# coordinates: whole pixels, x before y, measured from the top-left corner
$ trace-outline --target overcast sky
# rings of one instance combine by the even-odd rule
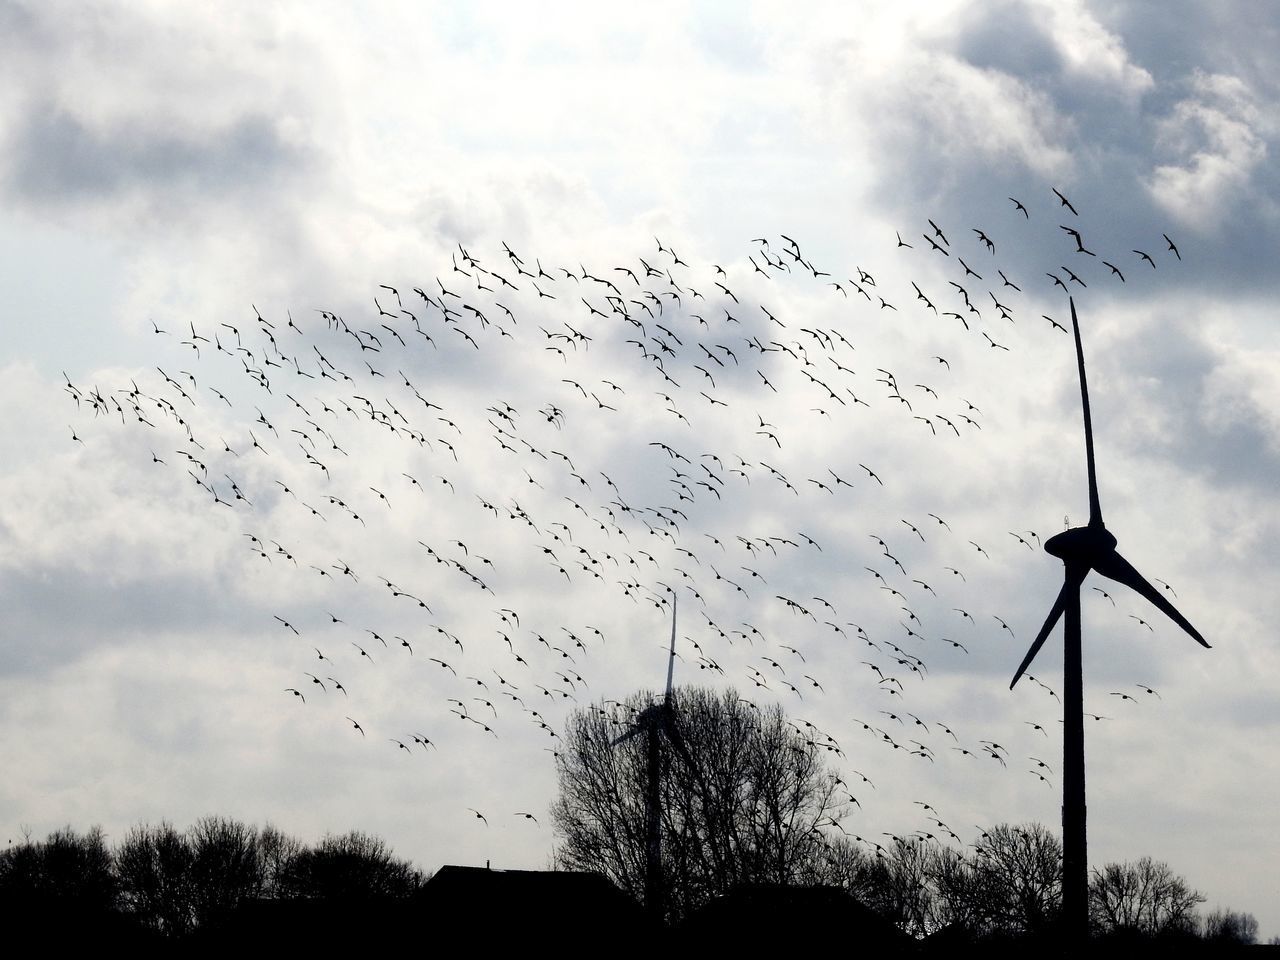
[[[1205,651],[1145,600],[1094,574],[1083,588],[1088,734],[1090,861],[1161,858],[1218,905],[1254,912],[1266,937],[1280,932],[1274,811],[1280,796],[1276,567],[1280,344],[1274,319],[1277,253],[1275,13],[1256,3],[899,3],[682,5],[376,4],[372,12],[316,3],[249,6],[0,3],[0,288],[5,346],[0,361],[0,634],[0,822],[6,839],[99,823],[117,840],[133,823],[220,813],[307,837],[364,828],[429,870],[447,862],[542,868],[553,854],[554,731],[573,706],[662,686],[668,584],[681,594],[676,682],[712,683],[785,708],[840,744],[832,759],[858,798],[844,825],[862,835],[930,829],[922,800],[968,843],[990,823],[1059,820],[1061,629],[1012,692],[1008,682],[1055,599],[1063,569],[1038,543],[1088,515],[1080,407],[1065,285],[1076,300],[1089,370],[1102,510],[1124,553],[1214,645]]]

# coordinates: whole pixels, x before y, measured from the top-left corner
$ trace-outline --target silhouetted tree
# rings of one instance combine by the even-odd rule
[[[1090,886],[1090,908],[1092,925],[1096,931],[1107,934],[1132,932],[1149,937],[1195,933],[1197,927],[1196,906],[1206,898],[1192,888],[1165,863],[1144,857],[1135,862],[1111,863],[1093,871]]]
[[[973,915],[981,933],[1010,935],[1046,933],[1059,919],[1062,903],[1062,846],[1059,837],[1040,824],[1031,823],[1018,826],[1002,824],[985,831],[975,846],[972,858],[972,882],[970,890]]]
[[[780,707],[755,708],[731,690],[720,693],[701,688],[682,688],[675,693],[674,723],[683,752],[663,741],[660,785],[662,860],[668,919],[678,919],[712,898],[742,883],[793,884],[825,874],[830,843],[823,830],[836,824],[845,813],[835,776],[824,768],[824,746],[788,723]],[[556,855],[561,866],[602,872],[639,900],[645,889],[647,752],[644,735],[615,744],[653,697],[642,692],[612,711],[600,705],[574,712],[567,721],[558,758],[559,794],[551,815],[562,843]]]
[[[156,826],[141,824],[132,827],[115,852],[116,870],[119,878],[123,902],[127,910],[145,927],[166,936],[181,936],[191,931],[195,923],[195,895],[192,866],[194,857],[188,838],[166,821]]]
[[[939,896],[935,884],[939,860],[946,848],[914,837],[895,837],[887,848],[877,850],[877,855],[869,860],[864,874],[859,880],[859,899],[911,937],[923,937],[945,924],[945,904]]]
[[[841,888],[853,896],[869,904],[871,891],[874,881],[872,874],[874,863],[872,856],[850,836],[838,833],[834,836],[829,836],[820,859],[809,863],[799,873],[798,882],[808,885],[821,885]]]
[[[1232,911],[1225,909],[1216,909],[1205,916],[1201,926],[1201,935],[1206,941],[1221,945],[1250,945],[1257,942],[1258,928],[1258,921],[1252,914]]]
[[[305,849],[302,842],[269,824],[262,828],[258,837],[258,849],[262,878],[262,896],[266,898],[281,899],[288,896],[289,874],[295,860]]]
[[[244,901],[257,898],[262,894],[264,879],[256,828],[228,818],[208,816],[196,821],[187,832],[187,840],[191,850],[190,870],[193,920],[198,928],[222,921]]]
[[[280,895],[292,898],[340,900],[346,902],[401,899],[410,895],[425,882],[427,876],[409,862],[395,858],[390,849],[380,838],[354,831],[340,836],[328,836],[313,849],[303,849],[281,865],[277,882]]]
[[[93,827],[82,835],[67,827],[51,832],[44,842],[33,842],[29,839],[0,853],[0,901],[13,910],[15,916],[30,910],[59,913],[81,917],[87,914],[103,915],[116,909],[119,892],[110,852],[100,827]]]

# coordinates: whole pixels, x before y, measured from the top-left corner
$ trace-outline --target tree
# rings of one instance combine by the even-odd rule
[[[245,901],[259,897],[263,889],[263,873],[257,829],[235,820],[214,816],[208,816],[196,821],[186,833],[191,852],[192,907],[196,926],[205,927],[223,920]]]
[[[262,874],[262,895],[267,898],[280,899],[287,897],[287,891],[289,872],[296,858],[303,852],[304,848],[300,841],[267,823],[261,830],[258,837],[258,852]]]
[[[13,908],[22,905],[22,910],[50,910],[68,916],[102,915],[113,911],[117,905],[119,891],[111,856],[101,829],[95,826],[82,835],[67,827],[51,832],[44,842],[33,843],[29,839],[0,853],[0,900]]]
[[[304,849],[293,855],[287,863],[281,865],[278,883],[279,894],[289,898],[320,899],[350,903],[374,900],[392,900],[407,897],[425,882],[426,876],[409,862],[395,858],[384,841],[377,837],[354,831],[340,836],[327,836],[314,849]]]
[[[875,858],[856,848],[846,859],[839,884],[910,936],[923,937],[947,927],[957,927],[977,938],[1035,936],[1050,932],[1061,914],[1061,845],[1056,835],[1039,824],[1000,825],[985,831],[970,853],[918,835],[897,837],[886,847],[877,846]]]
[[[1093,871],[1090,886],[1090,908],[1092,926],[1101,933],[1135,933],[1149,937],[1195,933],[1197,925],[1195,909],[1206,898],[1192,888],[1165,863],[1144,857],[1135,862],[1111,863]]]
[[[1258,921],[1252,914],[1231,911],[1226,909],[1216,909],[1205,917],[1202,924],[1201,935],[1206,941],[1222,945],[1234,944],[1249,945],[1256,943],[1258,932]]]
[[[681,750],[662,740],[659,782],[662,877],[668,921],[684,917],[706,901],[744,883],[787,884],[809,882],[828,871],[829,842],[823,829],[837,825],[848,809],[839,797],[837,776],[825,770],[822,745],[802,735],[777,706],[759,709],[730,690],[720,694],[704,688],[682,688],[675,693],[673,723]],[[564,867],[602,872],[639,900],[646,886],[646,792],[649,782],[645,737],[634,737],[615,745],[653,698],[643,692],[611,710],[599,705],[574,712],[566,722],[563,748],[558,755],[559,795],[551,813],[561,843],[557,858]]]
[[[859,899],[908,935],[917,938],[928,935],[944,924],[941,917],[946,905],[939,895],[936,880],[944,861],[955,862],[945,854],[943,846],[910,836],[894,838],[887,851],[877,848],[877,855],[868,861],[857,885]]]
[[[1062,845],[1058,837],[1042,825],[1032,823],[1018,826],[998,825],[985,832],[975,846],[972,862],[970,897],[972,912],[981,933],[1006,935],[1043,934],[1059,920],[1062,907]]]
[[[195,894],[192,872],[193,853],[187,837],[166,821],[156,826],[141,824],[132,827],[115,852],[116,867],[125,906],[145,928],[167,936],[181,936],[191,931],[195,923]]]

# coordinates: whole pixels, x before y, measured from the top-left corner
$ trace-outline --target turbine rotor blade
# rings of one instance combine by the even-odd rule
[[[662,726],[664,733],[681,760],[690,771],[698,772],[684,739],[683,735],[675,721],[674,710],[669,708],[664,712]]]
[[[645,731],[642,726],[638,725],[632,727],[630,730],[611,741],[611,746],[615,747],[626,741],[631,739]]]
[[[1088,567],[1078,568],[1068,565],[1063,586],[1049,614],[1010,683],[1011,690],[1025,672],[1043,645],[1048,636],[1064,613],[1070,591],[1079,589],[1088,572]]]
[[[1078,321],[1073,298],[1069,299],[1078,364],[1084,422],[1090,509],[1089,526],[1102,526],[1102,519],[1097,485],[1091,415],[1088,395],[1082,344]]]
[[[1206,649],[1211,647],[1202,636],[1178,610],[1119,553],[1113,551],[1095,567],[1101,575],[1127,586],[1147,599],[1171,619]]]

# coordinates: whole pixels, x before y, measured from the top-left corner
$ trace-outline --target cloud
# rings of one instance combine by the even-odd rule
[[[145,190],[153,204],[187,206],[199,203],[226,203],[229,194],[254,194],[277,185],[285,176],[296,176],[308,166],[307,154],[301,144],[288,142],[269,114],[244,115],[225,128],[174,129],[173,124],[137,119],[97,131],[55,103],[32,103],[25,119],[10,131],[14,142],[9,153],[6,189],[23,202],[40,206],[76,206],[128,199]]]
[[[271,193],[297,189],[323,167],[325,154],[316,131],[326,116],[323,74],[306,85],[287,79],[275,57],[291,62],[306,55],[306,41],[296,32],[283,44],[271,29],[282,25],[284,14],[262,20],[211,18],[194,9],[170,17],[148,8],[110,9],[93,5],[62,9],[57,4],[9,6],[10,30],[0,42],[9,93],[0,97],[0,188],[21,210],[58,218],[71,209],[110,218],[169,224],[195,221],[201,208],[260,206]]]
[[[882,45],[875,34],[859,35],[838,41],[819,54],[825,65],[819,72],[838,110],[864,132],[875,131],[879,155],[910,157],[912,166],[920,171],[995,162],[1019,165],[1050,179],[1064,176],[1072,163],[1060,141],[1066,124],[1044,90],[999,68],[975,65],[945,48],[942,43],[903,43]]]
[[[1124,41],[1121,37],[1105,28],[1083,0],[1071,3],[1039,0],[1031,4],[1030,16],[1040,21],[1052,40],[1064,73],[1072,80],[1104,89],[1125,99],[1134,100],[1152,89],[1155,82],[1148,71],[1132,62]]]
[[[1267,158],[1267,141],[1259,129],[1261,117],[1253,92],[1241,78],[1196,70],[1190,79],[1191,94],[1177,102],[1157,126],[1157,147],[1172,161],[1154,166],[1146,182],[1155,203],[1182,223],[1193,223],[1202,228],[1214,228],[1232,215],[1240,203],[1251,191],[1254,174]]]

